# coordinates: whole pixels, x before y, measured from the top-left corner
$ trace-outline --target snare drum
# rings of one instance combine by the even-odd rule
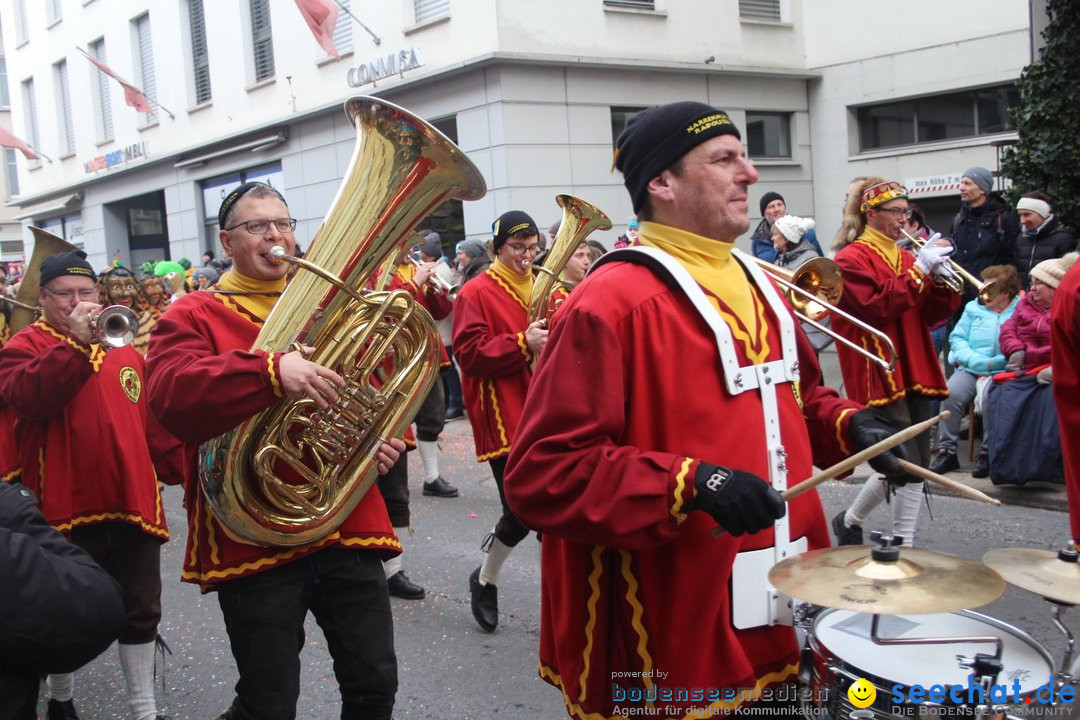
[[[864,678],[875,686],[877,693],[875,702],[859,714],[881,719],[918,717],[933,704],[894,703],[893,686],[901,685],[906,700],[909,687],[920,685],[927,690],[934,685],[963,687],[966,699],[970,669],[959,666],[958,655],[971,659],[978,653],[993,654],[994,646],[989,643],[962,642],[930,645],[876,645],[870,637],[871,615],[844,610],[825,609],[817,615],[808,632],[799,677],[803,686],[804,708],[810,718],[825,716],[845,720],[857,709],[848,701],[847,690],[857,679]],[[1032,696],[1039,686],[1054,682],[1054,664],[1048,652],[1025,633],[990,617],[969,611],[956,613],[894,616],[881,616],[878,633],[883,638],[905,638],[980,636],[997,636],[1003,641],[1002,661],[1004,668],[995,682],[1009,687],[1009,702],[1013,702],[1013,682],[1019,680],[1022,700]]]

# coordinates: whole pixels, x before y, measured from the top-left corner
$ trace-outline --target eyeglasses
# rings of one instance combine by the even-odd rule
[[[914,211],[909,208],[891,207],[893,208],[872,208],[878,212],[884,212],[892,214],[896,219],[910,219],[912,216]]]
[[[291,233],[295,228],[298,221],[294,218],[281,218],[270,220],[252,220],[241,222],[224,230],[230,231],[242,226],[252,235],[263,235],[268,232],[271,223],[275,226],[278,231],[282,233]]]
[[[539,252],[539,244],[535,244],[524,246],[510,243],[506,243],[506,245],[515,255],[522,256],[526,254],[535,254]]]
[[[99,294],[97,289],[89,289],[74,291],[55,291],[46,287],[44,290],[55,297],[65,301],[69,301],[77,295],[80,300],[87,301],[97,301]]]

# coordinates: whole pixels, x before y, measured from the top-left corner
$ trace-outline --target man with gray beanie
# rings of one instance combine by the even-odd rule
[[[991,172],[983,167],[976,166],[964,171],[960,185],[961,209],[952,220],[948,233],[957,249],[951,258],[975,277],[981,277],[982,270],[992,265],[1016,265],[1015,248],[1020,229],[1019,220],[1003,197],[993,190],[993,178]],[[960,313],[965,304],[978,294],[972,286],[966,285]]]
[[[767,570],[785,554],[830,545],[820,499],[812,492],[785,502],[780,492],[865,443],[857,429],[861,406],[824,387],[814,351],[784,299],[753,259],[735,250],[733,241],[749,229],[748,195],[759,174],[745,155],[739,131],[726,112],[699,102],[677,102],[633,115],[617,141],[615,160],[641,225],[637,246],[606,253],[559,309],[527,397],[507,466],[506,500],[527,526],[542,530],[540,676],[560,689],[574,718],[640,714],[654,691],[658,717],[700,717],[729,714],[756,702],[764,712],[791,713],[800,651],[782,602],[770,606]],[[672,688],[721,688],[713,696],[673,696]],[[719,523],[727,533],[711,535]]]

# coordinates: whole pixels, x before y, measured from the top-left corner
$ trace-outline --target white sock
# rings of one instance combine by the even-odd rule
[[[863,527],[869,515],[885,498],[887,484],[882,474],[875,473],[868,478],[857,497],[845,514],[845,525],[850,526],[856,526]]]
[[[899,535],[903,538],[902,546],[913,547],[917,521],[923,501],[924,484],[920,482],[897,487],[892,503],[893,533]]]
[[[61,674],[49,674],[47,677],[47,694],[49,699],[63,702],[69,700],[73,699],[74,673],[63,673]]]
[[[154,693],[154,683],[153,678],[155,642],[151,642],[142,644],[119,644],[119,655],[128,690],[129,703],[134,720],[153,720],[157,715],[157,708]]]
[[[479,580],[482,585],[498,585],[499,575],[503,565],[513,548],[504,544],[497,537],[493,537],[491,545],[483,562],[479,575]]]
[[[383,562],[386,578],[388,579],[402,570],[402,555],[398,555]]]
[[[438,445],[437,441],[425,441],[417,440],[417,445],[423,468],[423,476],[424,482],[432,482],[440,476],[438,458]]]

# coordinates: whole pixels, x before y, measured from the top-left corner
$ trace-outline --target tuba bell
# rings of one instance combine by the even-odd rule
[[[39,291],[40,265],[45,258],[64,252],[69,252],[79,249],[65,240],[39,227],[31,226],[30,229],[34,237],[34,246],[30,260],[25,267],[19,290],[15,298],[10,301],[14,307],[11,316],[10,325],[12,335],[34,322],[39,310],[37,303]]]
[[[581,242],[595,230],[609,230],[612,225],[607,215],[591,204],[579,198],[566,194],[556,195],[556,202],[564,210],[559,229],[542,264],[533,268],[540,273],[533,286],[530,298],[528,318],[530,323],[540,320],[548,321],[557,307],[552,294],[561,289],[569,291],[574,287],[559,277],[563,269]]]
[[[282,248],[272,254],[301,268],[278,300],[254,342],[253,349],[280,353],[304,344],[316,348],[308,358],[339,373],[347,384],[329,410],[323,411],[309,398],[286,398],[198,448],[201,489],[217,519],[240,539],[260,545],[293,546],[314,542],[337,529],[370,488],[378,472],[375,454],[383,441],[400,436],[417,411],[439,372],[439,338],[430,315],[405,291],[373,292],[363,290],[379,267],[399,251],[417,223],[448,198],[475,200],[485,195],[485,184],[478,170],[449,139],[410,112],[380,99],[356,96],[345,103],[345,111],[358,136],[344,180],[304,259],[292,258]]]

